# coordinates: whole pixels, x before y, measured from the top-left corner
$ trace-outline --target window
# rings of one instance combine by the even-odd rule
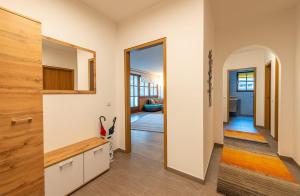
[[[140,76],[140,97],[157,97],[158,95],[158,85],[156,85],[153,83],[144,82]]]
[[[149,83],[142,81],[142,79],[140,76],[140,96],[143,97],[148,97],[149,95]]]
[[[247,92],[251,92],[254,91],[254,72],[252,71],[250,72],[238,72],[237,75],[237,91]]]
[[[130,77],[130,106],[133,107],[138,107],[139,103],[139,80],[140,76],[139,75],[135,75],[131,74]]]
[[[158,96],[158,89],[157,85],[156,85],[152,83],[150,83],[150,97],[154,97]]]

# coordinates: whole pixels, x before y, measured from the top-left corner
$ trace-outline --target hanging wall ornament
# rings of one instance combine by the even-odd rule
[[[213,65],[212,50],[210,50],[209,53],[208,57],[209,59],[209,63],[208,78],[207,83],[208,81],[208,86],[209,88],[208,87],[209,103],[209,107],[213,106],[212,105],[212,89],[213,91],[212,84],[212,73]]]

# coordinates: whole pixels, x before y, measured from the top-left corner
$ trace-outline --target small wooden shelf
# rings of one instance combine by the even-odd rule
[[[62,148],[52,151],[49,152],[44,155],[44,168],[46,168],[60,162],[77,155],[102,145],[107,144],[105,143],[109,142],[103,139],[99,138],[94,137],[96,138],[91,138]]]
[[[43,92],[42,90],[43,94],[96,94],[96,93],[95,89],[94,91],[86,90],[43,90]]]

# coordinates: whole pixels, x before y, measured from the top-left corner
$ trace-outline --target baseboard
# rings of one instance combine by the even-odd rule
[[[211,164],[212,158],[214,151],[215,148],[219,148],[219,147],[224,145],[222,144],[220,144],[214,143],[211,153],[209,159],[208,167],[206,168],[204,180],[204,185],[205,183],[207,178],[208,172],[209,169]]]
[[[265,129],[265,127],[260,125],[255,125],[255,127]]]
[[[293,158],[285,156],[279,155],[277,152],[277,154],[280,158],[281,159],[282,159],[293,164],[297,166],[300,171],[300,166]]]
[[[118,148],[114,150],[114,153],[125,153],[126,151],[120,148]]]
[[[224,145],[225,144],[215,143],[214,144],[214,149],[215,147],[218,148],[222,148]]]
[[[204,184],[204,180],[201,179],[185,173],[169,167],[166,168],[166,169],[171,172],[177,175],[181,176],[185,178],[187,178],[194,181],[199,183]]]

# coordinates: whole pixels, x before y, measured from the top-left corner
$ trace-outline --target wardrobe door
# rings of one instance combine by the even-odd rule
[[[43,138],[42,88],[41,42],[41,24],[25,17],[0,8],[0,107],[0,195],[44,195]]]

